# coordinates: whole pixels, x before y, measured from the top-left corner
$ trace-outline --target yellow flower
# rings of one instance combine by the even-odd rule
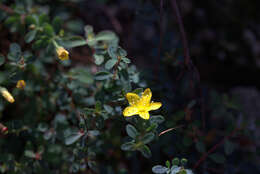
[[[7,89],[3,88],[1,88],[1,93],[2,95],[8,102],[13,103],[15,101],[13,97],[9,92]]]
[[[127,92],[126,97],[130,105],[124,109],[123,114],[126,117],[135,115],[139,115],[141,118],[145,119],[149,119],[150,116],[149,111],[158,109],[163,105],[159,102],[151,102],[152,93],[150,89],[148,87],[143,93],[141,97],[134,93],[128,93]]]
[[[56,52],[57,54],[59,59],[62,60],[68,60],[69,58],[69,52],[65,49],[62,47],[58,47],[56,48]]]
[[[27,83],[23,80],[19,80],[16,85],[16,88],[23,89],[25,88],[26,84]]]

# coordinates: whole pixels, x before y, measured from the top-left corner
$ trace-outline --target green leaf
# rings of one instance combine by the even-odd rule
[[[162,174],[166,173],[169,169],[166,167],[159,165],[157,165],[152,168],[153,173],[158,174]]]
[[[98,41],[111,41],[115,39],[117,39],[117,37],[114,32],[110,31],[102,31],[98,33],[95,38],[97,42]]]
[[[70,145],[74,143],[81,138],[84,134],[83,134],[78,131],[71,131],[69,134],[65,135],[65,143],[66,145]]]
[[[22,52],[20,46],[16,43],[12,43],[10,46],[9,50],[8,59],[13,61],[17,61],[21,58]]]
[[[129,151],[132,150],[130,151],[134,150],[135,144],[134,142],[128,142],[126,143],[125,143],[121,145],[121,149],[125,151]]]
[[[182,158],[181,161],[181,165],[184,166],[187,164],[188,160],[186,158]]]
[[[179,157],[178,159],[177,157],[172,160],[172,165],[174,166],[178,166],[180,162]]]
[[[62,44],[64,47],[69,48],[77,47],[86,45],[87,43],[85,39],[79,36],[71,36],[73,37],[69,37],[62,40]]]
[[[52,23],[54,29],[57,34],[61,29],[62,24],[63,22],[60,17],[56,16],[53,20]]]
[[[151,116],[150,121],[150,123],[155,123],[160,124],[164,122],[165,120],[163,116],[159,115],[154,115],[156,116]]]
[[[35,24],[36,25],[37,24],[37,20],[34,16],[28,15],[27,15],[25,19],[26,24],[28,25]]]
[[[104,56],[102,55],[94,54],[95,64],[97,65],[101,65],[104,61]]]
[[[119,56],[124,57],[128,56],[127,55],[127,52],[125,50],[120,47],[118,47],[118,52]]]
[[[105,105],[103,106],[107,113],[112,113],[113,111],[113,107],[109,106],[110,105]]]
[[[225,163],[225,159],[224,155],[223,155],[219,153],[215,153],[210,155],[209,154],[210,159],[211,159],[215,162],[220,164]]]
[[[153,140],[155,137],[154,133],[150,132],[146,134],[139,140],[142,142],[144,143],[142,144],[147,144],[152,141],[153,141]]]
[[[108,47],[108,52],[109,56],[113,59],[116,59],[117,61],[117,47],[113,45],[112,45]]]
[[[200,141],[197,141],[196,144],[196,149],[199,151],[197,152],[204,153],[206,152],[206,149],[204,143]]]
[[[55,34],[53,27],[49,24],[45,24],[43,28],[44,33],[47,35],[51,37],[52,36]]]
[[[31,158],[35,158],[35,153],[33,151],[29,150],[25,150],[24,155],[27,157]]]
[[[5,63],[5,59],[4,55],[0,54],[0,66],[4,64]]]
[[[105,71],[101,71],[101,72],[96,73],[95,78],[97,80],[105,80],[111,78],[113,75],[110,73]]]
[[[131,60],[127,58],[123,57],[121,60],[124,62],[128,64],[131,63]]]
[[[128,135],[129,136],[134,139],[135,139],[139,134],[135,127],[129,124],[126,126],[126,131]]]
[[[117,63],[117,59],[111,59],[107,61],[105,65],[105,68],[109,70],[112,68],[113,68],[113,66]]]
[[[24,38],[26,43],[29,43],[34,40],[35,37],[37,33],[37,30],[33,30],[29,32],[25,35],[25,37]]]
[[[226,140],[224,144],[224,146],[225,154],[228,155],[232,154],[232,153],[235,149],[235,144],[228,140]]]
[[[151,132],[149,131],[157,130],[155,129],[159,126],[158,125],[157,123],[152,123],[146,130],[146,132]]]
[[[169,160],[167,160],[165,164],[167,167],[168,168],[170,168],[170,164],[171,165]]]
[[[145,145],[143,146],[139,149],[138,149],[142,154],[144,157],[149,158],[150,158],[152,154],[150,148],[147,146]]]

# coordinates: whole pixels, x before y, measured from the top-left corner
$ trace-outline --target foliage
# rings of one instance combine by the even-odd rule
[[[3,39],[6,44],[6,49],[1,48],[0,61],[0,91],[2,96],[0,103],[0,173],[19,173],[23,174],[40,173],[135,173],[137,164],[144,173],[151,173],[151,168],[154,173],[192,174],[191,169],[186,169],[187,158],[197,171],[200,159],[206,155],[205,164],[199,171],[206,173],[204,169],[224,165],[228,166],[227,162],[239,148],[240,144],[233,136],[238,133],[242,138],[247,132],[243,130],[247,125],[237,125],[236,120],[241,111],[241,107],[233,97],[220,94],[213,90],[208,91],[207,96],[200,90],[201,95],[193,95],[199,91],[194,86],[201,85],[192,77],[191,72],[185,72],[182,78],[170,88],[167,82],[171,82],[172,77],[166,75],[159,79],[152,79],[155,75],[151,73],[147,75],[141,71],[131,62],[132,58],[122,46],[117,34],[109,30],[103,30],[96,33],[92,26],[75,19],[72,7],[80,6],[82,2],[75,0],[66,1],[62,0],[53,1],[47,0],[18,0],[14,1],[0,0],[1,9],[6,9],[0,11],[0,30],[7,33]],[[160,73],[164,73],[168,69],[175,69],[174,76],[185,70],[182,53],[175,58],[175,53],[168,49],[159,69]],[[186,158],[174,158],[171,162],[167,161],[165,166],[158,165],[153,167],[144,164],[154,164],[166,156],[182,156]],[[152,90],[154,95],[153,100],[161,102],[151,102]],[[204,107],[206,102],[207,108],[204,114]],[[219,140],[224,137],[223,141],[218,145]],[[221,148],[212,150],[216,145]],[[80,54],[80,59],[75,58]]]

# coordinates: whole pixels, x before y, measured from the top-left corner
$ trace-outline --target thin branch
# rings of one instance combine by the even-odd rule
[[[116,57],[118,58],[118,60],[114,67],[113,81],[114,80],[116,79],[116,76],[118,72],[118,66],[121,60],[121,56]]]
[[[188,43],[185,30],[184,27],[180,13],[179,8],[178,8],[176,0],[172,0],[171,3],[172,7],[174,11],[175,16],[176,16],[179,27],[179,28],[181,35],[184,51],[185,64],[189,69],[191,68],[190,65],[190,55],[189,50]]]
[[[163,32],[162,25],[163,19],[162,21],[163,17],[163,0],[160,0],[160,16],[159,23],[160,37],[158,49],[158,58],[160,59],[161,50],[162,46],[162,42]]]
[[[192,71],[192,74],[194,74],[196,79],[198,83],[199,93],[200,103],[202,118],[203,128],[205,128],[205,109],[202,92],[202,89],[200,85],[200,75],[197,68],[194,65],[191,60],[190,55],[186,34],[182,20],[178,6],[176,0],[171,0],[171,4],[174,11],[175,16],[176,16],[179,27],[180,32],[181,34],[181,38],[183,45],[184,52],[184,56],[185,62],[184,60],[185,65],[188,69],[188,70]],[[194,86],[193,83],[193,81],[191,81],[192,86]]]
[[[185,125],[181,125],[173,128],[170,128],[166,130],[161,132],[160,134],[159,132],[159,136],[160,136],[164,134],[173,130],[175,130],[184,126]]]
[[[228,139],[234,135],[239,129],[237,128],[233,130],[229,135],[224,137],[220,142],[215,145],[205,154],[200,158],[194,166],[193,169],[196,169],[209,155],[209,154],[213,152]]]

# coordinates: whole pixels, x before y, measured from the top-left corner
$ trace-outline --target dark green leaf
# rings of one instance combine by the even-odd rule
[[[105,80],[111,78],[113,75],[111,73],[103,71],[96,73],[95,78],[97,80]]]
[[[206,152],[206,149],[204,143],[200,141],[197,141],[196,144],[196,149],[199,151],[197,152],[204,153]]]
[[[214,162],[222,164],[223,163],[225,163],[225,159],[224,155],[223,155],[219,153],[216,153],[209,155],[210,159],[212,159]]]
[[[228,140],[226,140],[224,146],[225,153],[226,155],[230,155],[234,150],[235,148],[235,144]]]
[[[142,142],[144,143],[142,144],[147,144],[152,141],[153,141],[153,140],[155,137],[154,133],[150,132],[146,134],[139,140]]]
[[[150,158],[152,154],[150,148],[147,146],[145,145],[143,146],[139,149],[144,157],[149,158]]]
[[[135,139],[139,134],[135,127],[129,124],[126,126],[126,131],[128,135],[129,136],[134,139]]]
[[[163,116],[159,115],[154,115],[156,116],[151,116],[150,121],[151,123],[155,123],[160,124],[164,122],[165,120]]]
[[[1,53],[0,55],[0,66],[4,64],[5,62],[5,58]]]

